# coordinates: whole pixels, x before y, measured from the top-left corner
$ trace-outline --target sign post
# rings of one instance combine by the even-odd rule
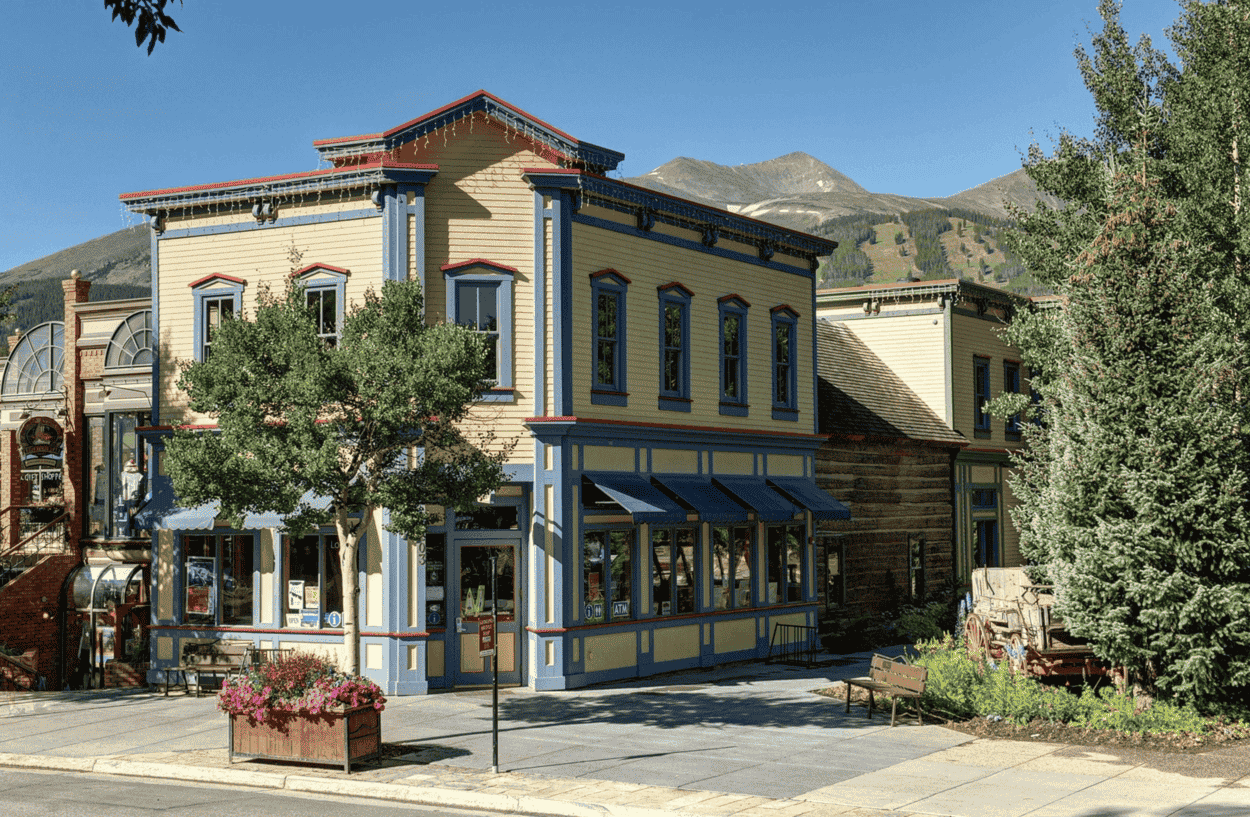
[[[495,642],[498,610],[496,562],[498,556],[493,550],[490,560],[492,614],[490,625],[492,676],[492,764],[491,768],[492,774],[498,774],[498,657]]]

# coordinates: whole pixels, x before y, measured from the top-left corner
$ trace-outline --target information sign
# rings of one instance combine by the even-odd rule
[[[494,622],[488,619],[484,619],[478,622],[479,646],[479,655],[483,657],[487,656],[491,656],[495,654],[495,639]]]

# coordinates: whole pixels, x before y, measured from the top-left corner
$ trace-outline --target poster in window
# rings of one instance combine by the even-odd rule
[[[319,626],[321,616],[319,609],[303,609],[301,615],[301,626],[307,628],[315,628]]]
[[[303,608],[320,608],[320,598],[319,587],[307,583],[304,588],[303,603]]]
[[[289,611],[298,612],[303,608],[303,604],[305,584],[304,580],[288,580],[288,596],[287,607]]]
[[[215,615],[215,600],[213,591],[215,582],[215,559],[211,557],[188,557],[187,562],[187,613]]]
[[[301,624],[301,617],[299,613],[288,613],[285,617],[286,628],[298,628]]]

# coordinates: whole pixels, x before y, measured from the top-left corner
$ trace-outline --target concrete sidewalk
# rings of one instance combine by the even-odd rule
[[[384,741],[411,749],[408,754],[359,766],[350,776],[335,767],[227,760],[227,726],[213,699],[146,691],[0,694],[0,766],[61,769],[376,797],[425,804],[561,815],[797,817],[801,815],[1035,815],[1039,817],[1126,817],[1130,815],[1250,815],[1250,749],[1230,749],[1199,755],[1117,754],[1055,744],[982,740],[909,718],[893,729],[879,716],[870,721],[858,705],[846,716],[841,704],[810,691],[867,671],[867,654],[818,670],[752,663],[557,694],[505,688],[500,699],[500,774],[492,775],[490,690],[390,699],[383,717]]]

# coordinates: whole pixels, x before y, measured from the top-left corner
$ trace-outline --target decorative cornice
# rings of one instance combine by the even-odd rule
[[[648,230],[657,222],[697,232],[704,246],[712,246],[722,239],[756,246],[762,260],[768,261],[776,252],[806,260],[814,271],[817,257],[830,255],[838,246],[837,242],[782,227],[624,182],[572,169],[527,169],[522,172],[532,187],[576,190],[575,210],[588,204],[636,216],[639,229]]]
[[[624,154],[596,145],[578,140],[539,119],[483,90],[470,95],[382,133],[318,140],[312,143],[324,160],[343,162],[354,158],[389,153],[403,145],[479,112],[484,113],[508,129],[549,148],[564,158],[595,172],[603,173],[615,169],[624,158]]]
[[[260,203],[275,197],[290,197],[325,191],[358,188],[366,189],[389,183],[426,184],[438,171],[438,165],[394,162],[380,159],[362,164],[296,173],[200,185],[121,194],[118,199],[132,212],[155,214],[175,210],[232,202],[247,202]]]

